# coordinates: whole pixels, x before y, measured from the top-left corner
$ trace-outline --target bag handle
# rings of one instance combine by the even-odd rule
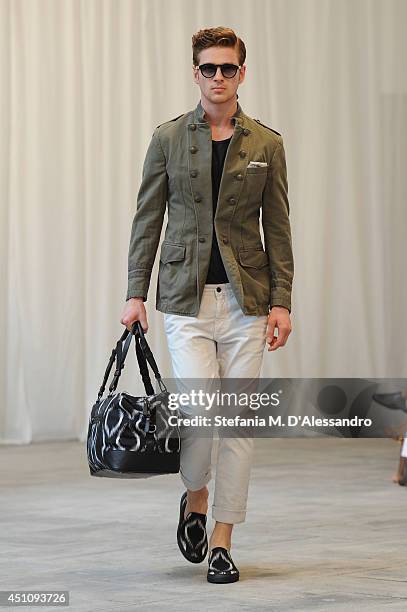
[[[121,343],[123,337],[126,338],[123,348],[118,346],[117,349],[119,356],[116,369],[115,376],[118,379],[123,368],[133,333],[135,337],[136,353],[139,364],[140,370],[144,383],[150,385],[151,393],[146,389],[147,394],[154,394],[154,390],[152,389],[146,361],[148,362],[153,371],[161,389],[166,391],[167,389],[162,381],[161,376],[151,350],[145,337],[140,321],[134,321],[131,332],[126,329],[119,343]],[[111,384],[112,390],[116,388],[117,382],[113,389],[113,383]],[[117,367],[119,363],[121,367]]]
[[[131,332],[126,328],[113,350],[106,369],[103,381],[98,394],[98,401],[102,397],[114,362],[116,359],[116,367],[112,381],[109,387],[110,392],[115,391],[123,368],[125,364],[125,359],[127,355],[131,341],[134,335],[136,354],[140,372],[147,395],[154,395],[154,391],[149,374],[147,363],[148,362],[153,371],[161,391],[167,391],[150,348],[145,337],[140,321],[135,321],[132,326]]]

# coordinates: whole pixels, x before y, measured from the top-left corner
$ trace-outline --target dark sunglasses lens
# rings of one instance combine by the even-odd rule
[[[209,78],[213,77],[216,73],[217,67],[213,64],[204,64],[200,66],[200,68],[201,72],[204,77]]]
[[[231,78],[235,76],[238,68],[236,65],[230,64],[223,64],[221,69],[222,73],[225,78]]]

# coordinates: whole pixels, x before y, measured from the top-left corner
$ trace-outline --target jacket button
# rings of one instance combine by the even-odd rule
[[[243,130],[243,134],[246,136],[248,136],[250,134],[250,130],[246,128]]]
[[[196,196],[195,198],[195,202],[199,202],[198,203],[202,201],[202,200],[201,196]]]
[[[241,180],[243,179],[243,175],[239,173],[239,174],[236,175],[236,180],[242,181]]]
[[[191,131],[195,131],[196,130],[196,126],[195,124],[191,124],[190,123],[189,128]]]
[[[199,236],[199,242],[205,242],[205,238],[201,236],[200,238]]]
[[[242,150],[239,151],[239,155],[241,158],[245,158],[247,154],[246,151]]]
[[[222,240],[224,244],[227,244],[228,242],[228,238],[224,237],[223,236]]]
[[[197,177],[198,173],[197,170],[193,170],[190,172],[190,176],[193,178]]]
[[[189,151],[193,154],[197,152],[198,148],[194,145],[192,145],[189,150],[191,150]]]
[[[236,203],[236,199],[234,197],[230,197],[229,200],[230,204],[233,205]]]

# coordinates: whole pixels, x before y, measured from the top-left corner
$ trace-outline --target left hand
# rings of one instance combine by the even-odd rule
[[[289,310],[280,306],[273,306],[270,311],[268,317],[266,340],[269,346],[267,350],[269,351],[273,351],[286,344],[288,337],[292,330]],[[278,331],[278,337],[274,336],[274,331],[276,327]]]

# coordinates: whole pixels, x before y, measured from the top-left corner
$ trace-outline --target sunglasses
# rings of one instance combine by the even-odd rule
[[[217,68],[220,67],[223,77],[228,78],[232,78],[236,75],[237,71],[241,66],[236,65],[228,63],[222,64],[218,64],[206,63],[198,66],[201,73],[205,78],[211,78],[215,76],[217,72]]]

